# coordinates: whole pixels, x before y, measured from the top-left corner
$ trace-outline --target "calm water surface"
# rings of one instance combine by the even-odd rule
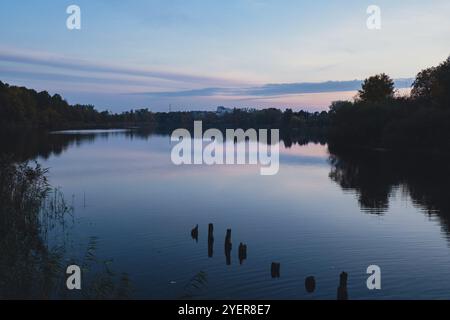
[[[85,257],[87,248],[95,243],[95,260],[105,262],[114,273],[128,275],[132,298],[169,299],[188,298],[229,299],[335,299],[340,272],[345,271],[349,274],[348,291],[350,299],[392,299],[450,298],[450,257],[448,228],[449,204],[447,167],[438,160],[437,164],[411,156],[400,157],[381,154],[367,154],[331,153],[328,146],[312,143],[282,146],[280,153],[280,172],[274,176],[260,176],[258,166],[174,166],[170,159],[171,144],[168,136],[131,134],[126,132],[90,132],[53,133],[48,142],[38,142],[38,147],[24,156],[36,160],[49,170],[50,184],[59,188],[74,211],[62,233],[60,228],[48,237],[51,246],[63,242],[66,249],[65,260]],[[380,265],[382,272],[382,291],[369,291],[366,286],[366,268],[373,264]],[[232,247],[229,264],[225,256],[224,243],[227,228],[232,230]],[[314,294],[306,294],[303,279],[313,275],[318,283]],[[208,252],[208,223],[214,223],[214,239],[213,252]],[[272,279],[270,269],[272,261],[281,263],[281,278]],[[247,259],[240,263],[237,249],[241,242],[247,245]],[[190,230],[199,224],[198,242],[192,239]],[[26,139],[20,143],[28,146],[33,143]]]

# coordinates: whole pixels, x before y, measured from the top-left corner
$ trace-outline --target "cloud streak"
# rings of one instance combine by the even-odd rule
[[[40,67],[48,67],[67,70],[67,71],[86,72],[92,72],[114,74],[124,76],[133,76],[177,82],[186,83],[226,85],[237,85],[236,81],[229,79],[197,75],[188,73],[154,70],[144,67],[123,67],[105,63],[88,61],[87,60],[70,58],[60,55],[50,53],[34,52],[25,52],[20,50],[0,48],[0,62],[5,62],[19,64],[25,64]]]
[[[152,97],[169,97],[173,98],[184,97],[203,97],[220,96],[243,97],[247,96],[258,97],[267,97],[317,93],[338,92],[355,91],[361,88],[362,80],[353,80],[351,81],[332,81],[312,83],[307,82],[303,83],[268,84],[256,87],[238,88],[222,88],[214,87],[190,90],[178,91],[148,92],[134,93],[140,95],[144,95]],[[397,89],[410,88],[413,82],[413,78],[395,79],[395,85]]]
[[[167,104],[179,104],[185,106],[208,105],[230,103],[237,105],[245,104],[275,106],[298,105],[325,106],[335,98],[346,97],[352,94],[361,87],[362,80],[288,83],[274,83],[255,85],[254,83],[216,77],[148,69],[144,67],[132,67],[121,65],[114,65],[87,60],[76,59],[57,54],[37,52],[25,52],[20,50],[0,47],[0,71],[3,77],[2,81],[16,81],[23,85],[28,85],[70,96],[73,102],[86,101],[89,93],[96,104],[99,100],[103,106],[124,106],[128,104],[139,104],[156,106],[160,108]],[[413,79],[408,78],[394,80],[398,89],[407,88],[411,86]]]

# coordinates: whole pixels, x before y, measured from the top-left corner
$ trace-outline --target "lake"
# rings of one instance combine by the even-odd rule
[[[107,131],[92,130],[10,136],[2,138],[2,151],[22,160],[35,160],[48,170],[49,183],[58,190],[70,210],[62,224],[45,222],[52,225],[44,235],[48,248],[62,248],[59,262],[63,267],[73,262],[83,264],[83,283],[105,293],[125,285],[127,297],[142,299],[335,299],[341,271],[348,272],[348,294],[350,299],[450,299],[450,260],[449,237],[450,197],[448,183],[450,164],[446,156],[422,154],[391,154],[386,152],[345,150],[326,144],[309,141],[281,143],[279,174],[272,176],[260,176],[258,165],[206,166],[175,166],[170,160],[171,144],[169,136],[119,130]],[[366,285],[366,268],[371,265],[379,265],[382,276],[382,289],[370,291]],[[316,278],[316,291],[311,294],[305,291],[305,279],[308,275]],[[280,263],[280,278],[271,278],[271,262]],[[232,249],[225,252],[226,229],[231,229]],[[247,257],[239,261],[239,243],[247,245]],[[53,293],[52,298],[71,298],[60,290]],[[208,226],[212,222],[214,241],[208,241]],[[198,224],[198,239],[193,239],[190,231]],[[16,296],[28,297],[29,292],[15,292]],[[5,265],[14,258],[5,255],[3,259]],[[9,288],[2,288],[3,295],[8,296]]]

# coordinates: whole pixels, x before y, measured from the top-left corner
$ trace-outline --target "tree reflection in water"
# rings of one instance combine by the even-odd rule
[[[355,191],[361,208],[370,213],[383,214],[388,210],[390,198],[396,190],[401,190],[403,194],[409,196],[414,205],[423,210],[429,215],[438,217],[445,232],[449,235],[450,229],[450,195],[448,187],[448,183],[450,176],[450,156],[445,154],[417,152],[408,152],[396,153],[392,152],[342,148],[329,144],[331,170],[329,175],[331,179],[340,185],[343,190]]]

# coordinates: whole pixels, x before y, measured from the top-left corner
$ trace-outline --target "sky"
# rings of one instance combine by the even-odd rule
[[[411,81],[420,70],[440,63],[450,55],[450,1],[446,0],[346,0],[226,0],[134,0],[130,1],[108,0],[2,0],[0,6],[0,81],[61,94],[70,103],[94,104],[100,110],[120,111],[145,107],[155,111],[176,110],[211,110],[218,106],[262,108],[270,107],[315,110],[326,110],[332,101],[353,99],[362,79],[383,72],[394,78],[401,93],[405,94]],[[69,30],[65,24],[69,14],[65,11],[69,5],[77,5],[81,10],[81,30]],[[366,9],[371,5],[377,5],[381,10],[381,30],[370,30],[365,23],[370,16]]]

